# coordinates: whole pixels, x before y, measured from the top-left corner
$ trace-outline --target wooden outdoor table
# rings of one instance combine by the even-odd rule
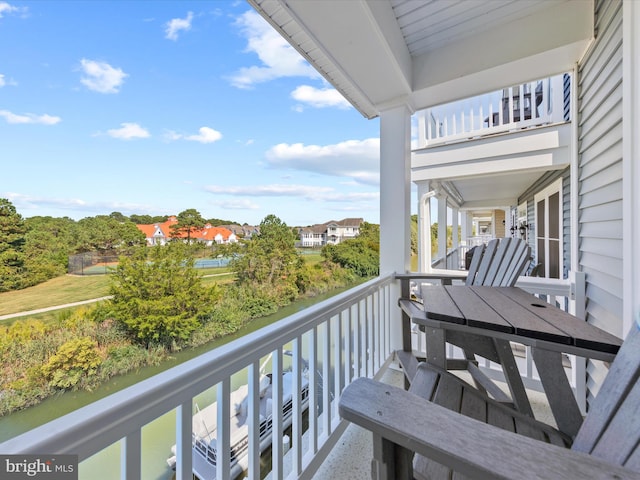
[[[582,422],[582,416],[563,368],[562,361],[563,353],[611,362],[622,344],[622,340],[516,287],[458,286],[424,285],[422,289],[423,309],[418,308],[415,303],[404,300],[400,301],[401,306],[414,322],[427,332],[427,362],[446,369],[445,340],[447,331],[470,333],[531,346],[534,361],[553,414],[560,430],[574,436]],[[515,372],[520,382],[519,373]]]

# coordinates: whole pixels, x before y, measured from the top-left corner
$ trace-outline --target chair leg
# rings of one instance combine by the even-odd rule
[[[505,377],[507,381],[513,402],[518,411],[530,417],[534,418],[534,414],[531,406],[520,374],[509,342],[505,340],[493,339],[494,344],[499,357]]]
[[[373,436],[373,459],[371,465],[371,476],[372,480],[402,480],[404,479],[409,480],[413,479],[413,467],[412,462],[414,453],[374,433]]]

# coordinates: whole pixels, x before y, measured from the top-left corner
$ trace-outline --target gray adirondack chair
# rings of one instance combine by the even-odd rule
[[[372,479],[438,479],[461,478],[502,479],[640,479],[640,415],[636,412],[640,401],[640,333],[635,325],[622,346],[597,396],[574,439],[569,438],[553,428],[521,414],[492,400],[450,373],[425,364],[420,365],[410,389],[406,391],[368,379],[358,379],[345,389],[340,400],[339,410],[342,417],[373,432],[374,446],[374,459],[372,463]]]
[[[450,360],[447,364],[448,369],[465,369],[469,371],[477,388],[484,393],[490,392],[496,400],[514,407],[523,413],[533,417],[533,413],[513,355],[511,347],[507,341],[473,334],[457,332],[447,332],[445,341],[461,348],[465,355],[465,360]],[[499,286],[514,286],[518,278],[526,269],[531,261],[531,249],[524,240],[513,238],[492,239],[487,245],[476,246],[469,268],[465,285]],[[407,312],[403,312],[403,349],[396,352],[396,356],[405,373],[408,386],[411,382],[417,369],[418,361],[413,354],[410,337],[411,321]],[[477,367],[476,354],[502,365],[510,391],[510,396],[506,395],[485,375]],[[431,339],[427,338],[427,348]]]

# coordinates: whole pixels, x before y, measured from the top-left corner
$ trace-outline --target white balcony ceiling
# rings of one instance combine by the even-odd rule
[[[571,70],[585,53],[593,37],[593,0],[260,0],[249,0],[256,10],[334,86],[357,109],[367,118],[374,118],[387,108],[405,105],[413,112],[425,108],[498,90],[504,87],[551,76]],[[515,197],[539,172],[518,171],[511,178],[484,176],[458,180],[456,186],[465,201],[479,205]],[[500,192],[501,199],[494,199],[497,184],[510,185],[510,191]]]
[[[570,70],[584,53],[593,35],[593,4],[591,0],[285,0],[248,0],[259,13],[367,118],[373,118],[386,108],[404,104],[415,110],[491,91]]]

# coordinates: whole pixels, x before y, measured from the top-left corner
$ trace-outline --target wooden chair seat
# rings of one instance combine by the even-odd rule
[[[581,479],[586,478],[609,479],[640,479],[640,416],[636,413],[640,399],[640,331],[635,325],[621,348],[598,394],[573,441],[553,428],[522,415],[494,401],[450,373],[426,364],[419,365],[409,392],[365,378],[358,379],[346,388],[340,400],[339,410],[341,417],[373,431],[374,457],[372,465],[372,479],[438,479],[461,478],[500,479]]]

